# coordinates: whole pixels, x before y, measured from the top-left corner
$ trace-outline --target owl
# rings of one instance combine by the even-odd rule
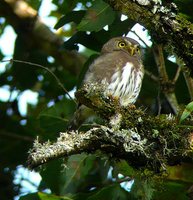
[[[142,62],[139,43],[133,39],[126,37],[116,37],[111,39],[103,45],[100,56],[94,60],[92,64],[89,66],[88,70],[85,75],[82,85],[92,83],[99,84],[103,84],[105,87],[105,94],[110,95],[115,98],[119,100],[121,106],[127,106],[135,103],[140,92],[143,78],[144,74],[144,68]],[[70,129],[76,129],[84,122],[87,115],[90,111],[86,106],[80,105],[78,109],[75,113],[73,120],[71,122]]]

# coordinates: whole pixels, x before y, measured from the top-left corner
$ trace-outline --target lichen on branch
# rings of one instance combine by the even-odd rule
[[[179,163],[186,157],[192,157],[192,151],[190,147],[190,143],[191,129],[186,127],[179,127],[177,118],[170,115],[150,116],[141,109],[136,109],[134,105],[131,105],[127,107],[121,107],[118,100],[106,95],[103,90],[103,86],[99,86],[94,84],[84,85],[76,94],[79,102],[91,108],[106,121],[106,125],[98,125],[85,132],[73,131],[61,133],[56,142],[46,142],[42,144],[37,140],[34,143],[34,147],[29,151],[28,164],[30,168],[36,167],[56,158],[64,157],[84,152],[91,153],[100,150],[105,153],[110,153],[111,156],[115,158],[122,158],[128,160],[129,164],[135,167],[144,166],[153,169],[160,166],[171,165],[175,163]]]

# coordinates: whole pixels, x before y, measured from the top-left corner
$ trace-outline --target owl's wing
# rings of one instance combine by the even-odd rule
[[[89,68],[86,74],[85,73],[84,83],[93,82],[101,83],[104,79],[109,83],[112,77],[112,75],[120,69],[124,67],[129,60],[129,56],[126,53],[118,51],[113,51],[115,52],[104,54],[103,54],[96,59],[94,61],[89,67]]]

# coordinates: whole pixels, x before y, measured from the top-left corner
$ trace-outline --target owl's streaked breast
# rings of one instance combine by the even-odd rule
[[[118,70],[113,74],[109,83],[108,84],[107,88],[107,92],[112,95],[112,96],[120,99],[120,103],[122,106],[126,106],[129,104],[134,104],[139,94],[141,88],[143,76],[143,70],[136,69],[132,63],[131,62],[127,62],[125,66],[120,70]]]

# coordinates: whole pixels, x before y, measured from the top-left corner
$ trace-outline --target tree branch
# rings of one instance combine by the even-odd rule
[[[187,68],[182,60],[178,58],[177,61],[178,67],[182,70],[186,83],[189,93],[191,102],[193,99],[193,78],[191,77],[190,76],[190,72],[188,68]]]
[[[79,102],[91,108],[106,120],[106,125],[99,125],[85,132],[68,132],[62,133],[55,143],[46,142],[42,144],[37,140],[35,141],[34,146],[30,151],[28,161],[29,167],[33,168],[43,164],[55,158],[77,154],[84,152],[91,153],[97,150],[100,150],[106,153],[110,153],[114,157],[127,159],[130,165],[137,167],[142,166],[154,169],[157,167],[168,165],[172,165],[175,163],[180,163],[184,157],[192,157],[191,143],[192,143],[190,139],[192,130],[188,127],[181,127],[179,126],[176,118],[170,115],[158,116],[155,117],[147,115],[144,111],[137,109],[132,105],[126,108],[120,106],[118,101],[110,96],[104,95],[103,87],[93,84],[85,85],[82,89],[77,92],[76,96]]]
[[[164,95],[169,103],[175,114],[177,114],[179,110],[179,108],[177,100],[175,93],[175,81],[174,83],[171,79],[170,81],[166,70],[165,62],[163,54],[163,47],[160,43],[159,45],[154,45],[153,51],[154,55],[158,70],[160,81],[161,91]]]

